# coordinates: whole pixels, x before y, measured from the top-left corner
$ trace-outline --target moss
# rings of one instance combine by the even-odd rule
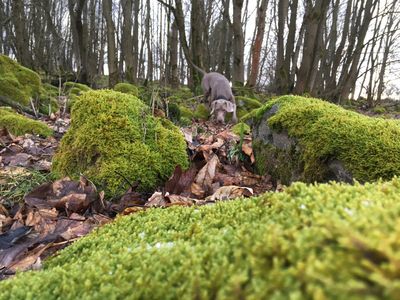
[[[323,162],[332,158],[337,159],[344,164],[345,169],[351,172],[353,178],[363,182],[375,180],[379,178],[389,179],[400,172],[400,142],[398,138],[400,134],[400,124],[394,120],[385,120],[364,116],[354,112],[348,111],[340,107],[321,100],[296,96],[284,96],[269,102],[264,106],[251,113],[251,117],[259,121],[265,112],[275,104],[280,105],[277,113],[269,119],[269,126],[278,132],[283,130],[287,131],[289,136],[297,139],[301,150],[301,160],[304,164],[304,172],[303,177],[308,181],[316,180],[316,176],[320,171]]]
[[[385,107],[381,106],[377,106],[375,107],[374,107],[372,111],[377,114],[382,114],[386,112],[386,111]]]
[[[400,210],[400,179],[395,179],[390,182],[351,186],[338,184],[310,186],[298,183],[288,188],[283,193],[269,193],[257,198],[224,202],[209,206],[187,208],[177,207],[164,210],[154,209],[120,218],[75,243],[45,264],[44,270],[19,274],[13,279],[0,282],[0,299],[125,299],[358,299],[396,299],[399,292],[400,277],[398,262],[400,251],[400,230],[398,217]]]
[[[231,131],[238,135],[242,134],[240,133],[246,134],[250,134],[251,130],[250,126],[244,123],[240,122],[232,127]]]
[[[174,103],[172,103],[168,105],[168,116],[171,121],[175,123],[179,122],[181,117],[181,113],[180,109],[178,105]]]
[[[185,142],[178,128],[171,123],[151,116],[149,107],[136,97],[118,92],[106,90],[87,92],[77,98],[71,113],[71,127],[62,139],[59,149],[53,159],[53,173],[57,176],[67,175],[77,178],[80,173],[84,173],[100,187],[105,189],[108,195],[125,191],[127,187],[124,178],[127,178],[131,182],[140,181],[140,188],[148,191],[170,176],[177,164],[181,165],[184,169],[188,165]]]
[[[75,82],[65,82],[63,85],[64,89],[68,92],[73,88],[78,89],[83,92],[89,91],[92,90],[91,88],[84,84]]]
[[[236,102],[237,106],[245,109],[249,111],[254,109],[259,108],[262,106],[262,103],[259,101],[255,99],[241,96],[237,96],[236,98]]]
[[[209,112],[205,104],[199,104],[196,109],[194,113],[194,117],[201,120],[207,120],[209,117]]]
[[[49,84],[46,83],[42,85],[40,96],[40,103],[39,108],[40,112],[41,112],[48,115],[52,113],[52,112],[56,112],[59,108],[59,104],[58,103],[57,98],[59,95],[59,89],[56,87]]]
[[[31,70],[22,66],[12,59],[4,55],[0,55],[0,96],[6,97],[23,105],[28,105],[31,98],[36,98],[40,95],[41,81],[40,77],[38,74]]]
[[[135,85],[127,83],[119,83],[114,86],[114,90],[117,91],[128,94],[138,97],[139,95],[139,91],[137,87]]]
[[[14,135],[19,136],[28,133],[35,134],[47,137],[53,134],[53,131],[44,123],[39,121],[33,120],[13,112],[8,109],[0,108],[0,128],[5,128]]]
[[[193,111],[186,107],[182,105],[180,105],[179,108],[181,112],[181,116],[186,118],[190,120],[191,118],[192,120],[194,113],[193,115]]]

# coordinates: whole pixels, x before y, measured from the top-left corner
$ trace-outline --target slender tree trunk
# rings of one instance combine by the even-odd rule
[[[264,34],[265,32],[265,21],[266,13],[268,2],[268,0],[261,0],[261,4],[258,8],[257,15],[257,31],[254,43],[252,47],[251,54],[252,59],[250,75],[248,81],[248,86],[253,87],[257,84],[256,83],[259,71],[260,63],[260,57]]]
[[[242,22],[241,17],[242,19],[243,0],[233,0],[233,60],[233,74],[232,78],[233,78],[234,85],[242,86],[244,82],[244,35],[242,29]]]
[[[108,60],[109,82],[109,86],[111,89],[114,85],[118,83],[119,76],[118,71],[117,51],[115,41],[115,27],[114,22],[112,18],[112,0],[103,0],[103,14],[106,22],[107,32],[107,44]]]

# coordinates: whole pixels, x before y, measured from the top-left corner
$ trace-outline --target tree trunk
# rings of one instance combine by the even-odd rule
[[[264,34],[265,32],[265,21],[266,13],[268,2],[268,0],[261,0],[261,4],[258,8],[257,15],[257,22],[256,20],[257,31],[254,43],[252,47],[251,54],[252,59],[250,75],[248,81],[247,85],[250,87],[255,87],[260,67],[260,57]]]
[[[29,37],[26,26],[26,18],[24,8],[24,0],[13,0],[11,8],[12,8],[11,15],[15,33],[15,50],[16,50],[15,54],[18,61],[23,65],[31,69],[33,63],[31,54],[29,50],[30,48],[29,41]]]
[[[297,94],[302,94],[306,92],[311,92],[310,88],[313,81],[314,72],[316,72],[315,66],[315,62],[318,58],[319,49],[321,46],[321,40],[320,35],[322,34],[323,22],[325,18],[330,0],[317,0],[313,6],[311,1],[307,1],[307,5],[305,15],[305,34],[304,39],[302,60],[297,77],[297,81],[294,92]]]
[[[243,86],[244,80],[244,35],[242,29],[242,22],[241,18],[242,16],[243,0],[233,0],[233,60],[233,73],[232,77],[234,85]]]
[[[113,88],[118,82],[119,77],[118,70],[117,51],[115,43],[115,27],[114,22],[112,18],[112,0],[103,0],[103,15],[105,19],[106,23],[107,33],[107,51],[109,78],[109,88]]]
[[[121,44],[121,48],[123,56],[125,63],[125,77],[128,82],[133,83],[135,80],[136,75],[133,71],[134,60],[133,55],[133,37],[131,32],[132,30],[132,20],[133,4],[133,0],[123,0],[121,1],[123,16],[122,33]]]

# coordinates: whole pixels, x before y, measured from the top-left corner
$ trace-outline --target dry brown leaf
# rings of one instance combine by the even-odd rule
[[[144,205],[147,207],[165,207],[167,203],[163,196],[161,192],[155,192],[148,200],[146,204]]]
[[[200,170],[195,179],[195,183],[202,187],[203,190],[207,192],[211,190],[212,189],[212,185],[216,172],[217,168],[220,163],[217,155],[214,155],[201,170]]]
[[[205,192],[201,186],[195,183],[192,183],[191,188],[191,193],[199,198],[203,198],[205,194]]]
[[[144,208],[142,207],[127,207],[129,208],[125,208],[121,214],[123,215],[127,215],[139,212],[144,210]]]
[[[243,143],[242,146],[242,150],[248,157],[249,155],[252,165],[255,161],[255,159],[252,146],[251,143]]]
[[[207,201],[210,201],[225,200],[237,198],[243,196],[249,197],[249,196],[253,195],[253,191],[252,189],[247,187],[231,186],[223,186],[218,189],[214,194],[206,198]]]
[[[34,265],[37,260],[44,251],[52,245],[48,244],[44,245],[42,244],[37,247],[31,251],[22,259],[10,265],[9,270],[16,272],[17,271],[24,271],[30,269],[32,265]]]

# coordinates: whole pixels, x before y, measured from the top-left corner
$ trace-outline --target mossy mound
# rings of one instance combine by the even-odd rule
[[[118,83],[114,86],[114,90],[120,92],[135,96],[136,97],[140,96],[139,95],[139,91],[137,87],[135,85],[127,83]]]
[[[308,182],[329,180],[331,170],[326,169],[327,164],[333,162],[335,168],[341,164],[350,177],[363,182],[376,180],[380,178],[390,179],[395,175],[400,173],[400,123],[395,120],[386,120],[368,117],[342,108],[322,100],[297,96],[283,96],[250,113],[246,118],[253,120],[253,145],[259,170],[278,173],[277,179],[288,181],[282,174],[288,171],[297,173],[297,179]],[[279,138],[274,141],[276,135]]]
[[[310,186],[301,183],[295,184],[281,193],[269,193],[257,198],[219,203],[211,206],[195,207],[175,207],[164,210],[152,209],[125,217],[121,217],[70,246],[45,264],[44,270],[19,274],[13,279],[0,282],[0,299],[152,299],[396,299],[400,292],[400,274],[398,260],[400,253],[399,224],[400,208],[400,179],[395,179],[390,182],[351,186],[338,184]]]
[[[22,66],[12,59],[4,55],[0,55],[0,96],[5,97],[11,100],[19,103],[25,106],[29,105],[31,98],[35,98],[39,97],[40,93],[41,85],[41,80],[39,75],[35,72],[29,69]]]
[[[149,107],[136,97],[118,92],[107,90],[89,91],[78,97],[71,112],[71,127],[62,139],[59,149],[53,159],[53,173],[58,177],[66,175],[78,178],[80,173],[84,173],[102,189],[104,188],[108,193],[122,193],[127,187],[125,178],[132,183],[139,181],[141,190],[148,190],[153,188],[171,175],[176,165],[186,168],[188,164],[185,141],[178,128],[170,122],[160,120],[151,116]]]
[[[209,117],[209,111],[206,106],[207,105],[200,103],[202,104],[197,105],[196,110],[194,112],[193,116],[198,119],[203,120],[207,120]]]
[[[68,97],[68,102],[67,109],[70,111],[73,105],[77,99],[77,97],[85,92],[93,90],[91,88],[84,84],[73,82],[65,82],[63,85],[64,92]]]
[[[33,120],[26,117],[18,114],[9,109],[5,108],[0,108],[0,128],[5,128],[14,135],[19,136],[27,133],[40,135],[46,137],[47,137],[53,134],[53,131],[44,123],[40,121]]]

